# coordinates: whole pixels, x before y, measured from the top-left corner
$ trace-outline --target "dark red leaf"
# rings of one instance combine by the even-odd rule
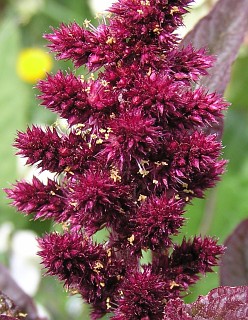
[[[7,319],[17,320],[24,319],[22,320],[26,319],[26,314],[22,312],[18,306],[7,296],[2,292],[0,290],[0,320]]]
[[[27,313],[27,317],[25,317],[25,320],[46,320],[44,319],[40,319],[38,316],[37,309],[31,297],[26,294],[17,284],[11,276],[9,272],[4,266],[0,264],[0,290],[8,297],[10,302],[12,300],[15,305],[26,313]],[[5,299],[5,303],[9,301]]]
[[[227,239],[224,244],[226,247],[225,254],[221,257],[220,272],[220,284],[223,285],[235,286],[248,285],[248,223],[248,219],[246,219],[238,225],[238,226],[233,232]]]
[[[192,319],[199,320],[244,320],[248,319],[248,286],[241,286],[239,287],[219,287],[215,289],[211,290],[207,296],[200,296],[197,301],[187,306],[186,308],[189,315],[192,316]]]
[[[242,43],[248,24],[248,0],[240,0],[236,1],[232,0],[219,0],[215,6],[209,14],[198,22],[192,31],[188,33],[180,45],[185,46],[191,42],[195,48],[207,47],[211,54],[217,55],[217,60],[214,66],[211,70],[208,77],[203,77],[200,84],[206,86],[211,91],[216,91],[221,94],[223,94],[229,81],[230,77],[231,66],[237,55],[239,48]]]
[[[248,319],[248,286],[241,286],[239,287],[219,287],[210,291],[208,295],[199,297],[196,302],[189,304],[184,304],[181,299],[170,300],[165,307],[164,311],[165,315],[163,320],[228,320],[243,320]]]

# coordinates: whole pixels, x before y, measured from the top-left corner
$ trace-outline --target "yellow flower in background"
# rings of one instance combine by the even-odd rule
[[[47,72],[50,72],[52,68],[52,60],[49,54],[47,53],[43,50],[39,48],[28,48],[23,50],[22,50],[19,55],[17,61],[17,73],[20,78],[24,81],[33,84],[37,82],[40,79],[44,78]]]

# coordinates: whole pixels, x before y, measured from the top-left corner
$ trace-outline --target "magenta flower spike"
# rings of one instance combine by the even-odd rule
[[[209,93],[205,87],[196,87],[200,77],[207,75],[207,69],[213,65],[213,58],[203,49],[197,50],[190,46],[179,48],[180,40],[175,31],[182,23],[182,17],[187,11],[190,0],[118,0],[102,18],[102,23],[96,28],[87,19],[82,27],[75,22],[69,25],[62,24],[44,37],[50,42],[49,46],[58,59],[71,60],[77,69],[84,65],[89,71],[85,77],[76,76],[74,72],[59,72],[38,83],[39,97],[42,105],[67,121],[66,131],[56,128],[32,126],[25,132],[19,132],[14,145],[18,150],[18,154],[26,159],[28,165],[36,165],[41,171],[48,170],[55,173],[55,178],[44,184],[35,176],[31,182],[20,181],[6,191],[14,206],[25,214],[33,214],[35,219],[51,219],[64,225],[64,233],[52,232],[39,239],[40,250],[39,254],[48,274],[55,276],[70,290],[81,295],[83,300],[92,305],[92,319],[98,319],[107,313],[113,320],[157,320],[165,318],[166,305],[172,300],[179,301],[191,285],[195,283],[202,274],[213,271],[224,248],[212,237],[184,239],[179,244],[174,241],[185,221],[184,214],[186,205],[195,197],[203,198],[206,189],[214,187],[224,171],[226,161],[221,159],[222,147],[216,134],[208,134],[210,128],[219,122],[228,104],[215,93]],[[95,233],[105,227],[110,237],[104,243],[98,244],[92,239]],[[140,263],[143,252],[151,251],[151,262],[145,266]]]

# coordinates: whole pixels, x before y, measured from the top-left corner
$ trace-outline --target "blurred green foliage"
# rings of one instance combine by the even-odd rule
[[[1,162],[0,185],[1,189],[7,187],[17,179],[22,178],[24,174],[18,167],[12,144],[17,130],[23,130],[31,123],[50,124],[55,121],[54,115],[39,106],[35,97],[36,91],[31,85],[22,82],[16,75],[16,62],[18,54],[22,48],[36,46],[43,48],[46,42],[41,38],[43,33],[49,32],[49,26],[57,27],[62,22],[76,21],[80,23],[85,19],[92,16],[87,1],[69,0],[32,0],[6,1],[0,0],[0,106],[1,110],[0,125],[0,135],[1,139],[0,148]],[[215,189],[210,191],[204,200],[197,199],[189,206],[186,215],[188,220],[182,233],[188,236],[199,234],[208,234],[216,236],[222,242],[241,220],[247,217],[248,213],[248,94],[247,86],[248,80],[248,44],[242,48],[233,68],[232,79],[226,94],[227,99],[231,101],[232,105],[226,115],[223,143],[225,147],[224,152],[224,157],[229,160],[227,171],[222,180]],[[41,286],[35,299],[47,309],[53,319],[65,320],[69,318],[72,320],[89,319],[87,307],[75,317],[69,316],[66,309],[68,295],[57,281],[48,277],[41,282]],[[11,221],[17,229],[31,229],[40,234],[49,231],[50,224],[42,222],[31,222],[29,218],[16,213],[14,209],[8,206],[4,192],[0,190],[0,224],[6,221]],[[185,299],[192,302],[200,294],[205,294],[210,290],[218,285],[218,273],[216,272],[202,279],[197,285],[192,288],[192,293]],[[54,62],[54,72],[60,68],[65,69],[72,66],[68,62]]]

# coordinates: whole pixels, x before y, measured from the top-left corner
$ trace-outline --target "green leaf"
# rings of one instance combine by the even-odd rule
[[[233,102],[233,106],[234,110],[238,109],[243,111],[247,111],[248,107],[248,93],[247,89],[248,77],[248,67],[247,69],[248,61],[248,48],[244,46],[243,50],[241,50],[240,57],[235,61],[232,72],[232,78],[229,86],[227,92],[227,99]]]
[[[62,4],[57,1],[54,1],[50,0],[46,2],[46,5],[42,8],[42,12],[46,15],[54,20],[60,22],[67,23],[75,21],[81,24],[86,17],[90,18],[91,16],[90,10],[88,5],[84,3],[77,1],[77,4],[75,4],[75,1],[67,3],[67,6],[66,4]]]
[[[17,162],[12,145],[17,130],[20,130],[25,128],[27,122],[26,117],[28,105],[29,90],[18,78],[16,74],[16,61],[18,53],[20,49],[20,36],[17,24],[14,17],[10,16],[6,16],[5,20],[2,21],[0,25],[0,42],[1,46],[0,55],[0,88],[0,104],[1,108],[0,127],[1,145],[0,143],[1,165],[1,176],[0,205],[1,209],[0,222],[7,218],[2,214],[6,213],[10,214],[14,211],[8,207],[5,194],[1,189],[8,187],[17,177]]]

